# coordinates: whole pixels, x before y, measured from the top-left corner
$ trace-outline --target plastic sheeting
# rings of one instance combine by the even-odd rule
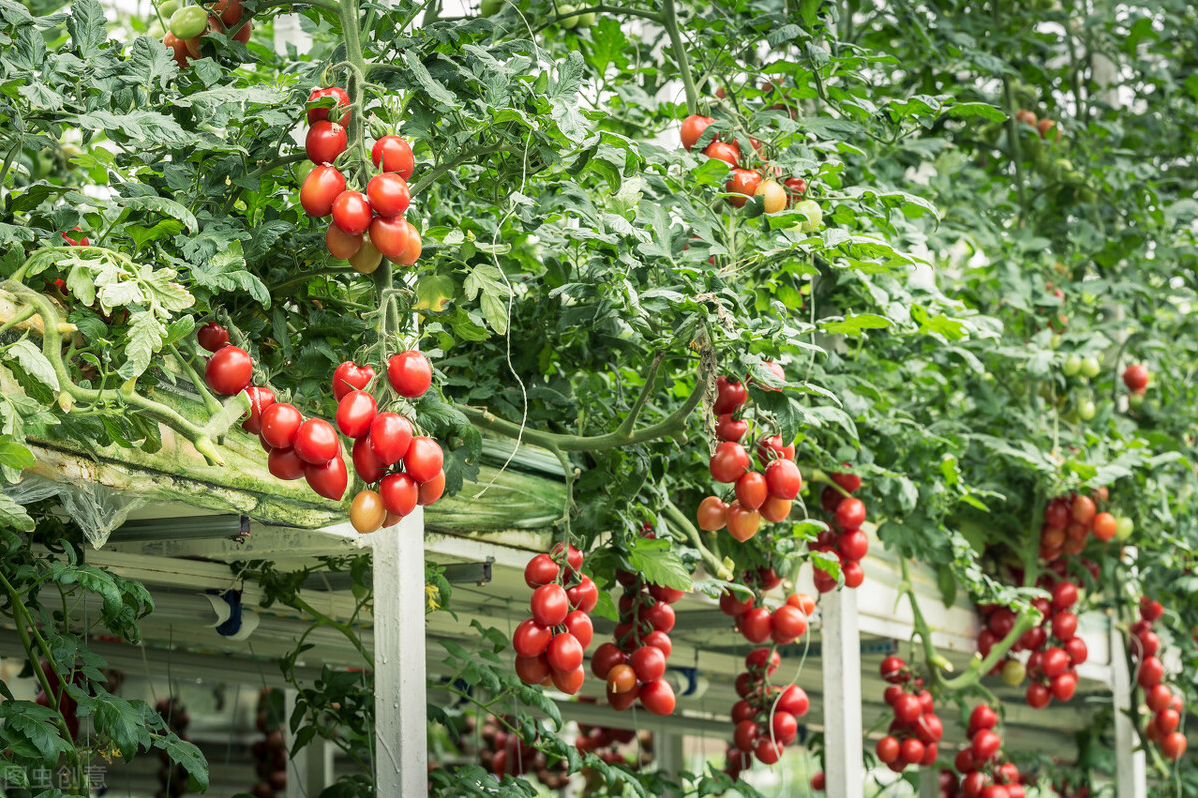
[[[36,475],[26,474],[20,482],[4,488],[5,492],[18,504],[25,505],[56,497],[66,511],[83,531],[86,538],[96,550],[102,548],[112,531],[123,524],[130,513],[147,504],[146,499],[127,491],[119,491],[100,484],[87,482],[72,483],[60,482]]]

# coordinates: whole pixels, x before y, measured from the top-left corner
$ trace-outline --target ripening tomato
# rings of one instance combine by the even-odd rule
[[[680,133],[681,142],[684,149],[691,151],[708,126],[714,122],[714,118],[696,115],[689,115],[682,123]]]
[[[375,531],[380,528],[386,516],[386,510],[378,493],[372,490],[366,489],[356,493],[349,512],[351,525],[361,534],[367,534]]]
[[[179,68],[183,69],[188,67],[190,55],[189,51],[184,40],[179,39],[172,33],[168,31],[165,35],[162,41],[163,45],[170,51],[171,56]]]
[[[277,478],[285,480],[294,480],[305,476],[305,464],[291,448],[273,448],[268,455],[268,471]]]
[[[334,257],[345,260],[355,255],[361,248],[364,237],[360,234],[350,234],[341,229],[334,220],[329,226],[326,232],[326,248]]]
[[[275,396],[269,388],[251,386],[245,390],[249,398],[251,407],[248,416],[242,424],[243,429],[253,434],[260,434],[262,413],[275,403]]]
[[[776,213],[784,209],[787,204],[787,192],[780,184],[773,180],[761,181],[755,188],[754,195],[763,197],[763,204],[765,213],[770,214]]]
[[[747,388],[743,382],[732,380],[726,377],[720,376],[717,380],[717,397],[713,407],[713,412],[718,415],[729,414],[746,403],[748,396]]]
[[[292,445],[298,456],[306,462],[315,465],[323,465],[335,457],[339,457],[339,440],[334,426],[323,419],[309,419],[302,423],[296,433]]]
[[[749,642],[757,644],[763,643],[770,638],[772,630],[772,615],[766,607],[753,607],[737,618],[737,624],[742,634]]]
[[[344,175],[332,165],[317,165],[305,178],[300,191],[300,203],[307,214],[318,217],[325,217],[331,215],[334,199],[347,189]]]
[[[1150,376],[1147,366],[1140,364],[1134,364],[1128,366],[1123,373],[1122,378],[1127,388],[1134,393],[1139,393],[1145,390],[1149,382]]]
[[[861,500],[854,498],[846,498],[838,505],[834,514],[834,523],[843,530],[858,529],[864,522],[866,518],[866,509],[864,504]]]
[[[723,528],[726,524],[728,505],[716,496],[708,496],[702,500],[696,514],[697,523],[700,529],[707,531],[715,531]]]
[[[353,390],[365,390],[376,375],[372,366],[359,366],[349,360],[338,365],[334,371],[332,387],[333,396],[338,402]]]
[[[367,195],[371,205],[380,216],[393,217],[402,215],[408,209],[410,202],[410,192],[406,180],[401,176],[393,172],[384,172],[371,178],[367,186]]]
[[[630,692],[636,685],[637,681],[635,672],[631,665],[623,663],[617,663],[610,668],[606,677],[608,690],[613,693],[622,694]]]
[[[713,141],[704,148],[703,153],[706,157],[722,160],[734,168],[739,166],[740,149],[733,144],[720,141]]]
[[[332,213],[334,224],[347,234],[354,235],[363,233],[370,227],[373,216],[373,211],[370,203],[365,195],[357,191],[347,190],[338,195],[334,200],[332,208]]]
[[[407,237],[407,244],[402,255],[394,261],[400,265],[407,267],[413,266],[418,260],[422,252],[422,240],[419,232],[415,226],[409,222],[405,221]]]
[[[248,353],[239,347],[225,346],[214,352],[208,360],[205,369],[205,382],[212,391],[220,395],[232,396],[245,389],[251,382],[253,370],[253,363]]]
[[[439,444],[433,438],[422,436],[412,438],[409,448],[403,458],[404,468],[418,482],[425,482],[433,479],[443,468],[443,453]]]
[[[1108,541],[1114,538],[1117,532],[1117,522],[1115,518],[1112,514],[1105,512],[1100,512],[1095,515],[1092,521],[1092,531],[1095,537],[1104,542]]]
[[[788,195],[788,204],[802,199],[807,189],[807,184],[804,179],[795,177],[784,180],[783,183]]]
[[[347,146],[347,133],[345,128],[337,123],[324,120],[313,123],[307,133],[305,141],[305,151],[309,159],[317,165],[336,162],[337,157],[344,152]]]
[[[760,506],[759,511],[764,519],[772,523],[781,523],[788,517],[791,510],[792,503],[787,500],[783,500],[772,496],[768,496],[764,503]]]
[[[401,137],[394,135],[388,135],[377,140],[372,148],[372,158],[374,165],[386,172],[397,172],[405,181],[410,179],[414,170],[414,157],[410,145]]]
[[[1090,523],[1097,513],[1095,502],[1090,497],[1078,495],[1074,499],[1071,506],[1071,513],[1073,520],[1081,524],[1086,525]]]
[[[260,434],[264,442],[275,448],[290,448],[298,430],[303,421],[302,414],[292,405],[288,403],[275,403],[265,409],[261,415],[261,429]]]
[[[385,467],[372,452],[369,437],[363,437],[354,441],[352,449],[352,460],[355,472],[365,483],[370,484],[376,483],[385,475]]]
[[[728,198],[729,202],[736,207],[743,207],[761,183],[761,176],[755,171],[737,168],[733,168],[729,178],[725,185],[725,192],[740,196],[733,196]]]
[[[250,38],[253,27],[251,21],[247,20],[233,32],[232,39],[246,45]],[[216,30],[216,27],[211,27],[211,29]],[[212,19],[210,17],[210,27]]]
[[[408,398],[416,398],[423,395],[431,386],[432,376],[432,367],[426,356],[417,350],[408,350],[389,358],[387,366],[387,376],[392,387],[401,396]]]
[[[403,518],[412,513],[417,505],[418,497],[418,486],[409,474],[402,473],[393,473],[383,477],[379,486],[379,493],[388,512]]]
[[[368,237],[363,237],[361,249],[348,259],[353,269],[359,273],[368,275],[376,271],[382,260],[382,253],[376,248]]]
[[[350,106],[351,102],[348,93],[340,87],[335,86],[324,88],[314,88],[307,99],[309,104],[325,98],[333,98],[334,106],[341,115],[338,119],[334,120],[343,126],[349,125],[352,112],[347,110],[340,110]],[[312,107],[307,110],[307,120],[310,124],[320,121],[329,119],[330,107]],[[240,4],[240,0],[233,0],[233,2]],[[226,25],[233,23],[226,21]]]
[[[729,533],[738,540],[743,542],[751,538],[757,533],[760,523],[761,517],[759,512],[748,510],[740,506],[739,502],[734,501],[729,505],[727,525]]]
[[[305,477],[308,484],[319,496],[335,501],[340,501],[348,484],[348,472],[343,459],[338,455],[322,465],[317,465],[309,462],[305,466]]]
[[[780,458],[772,461],[765,467],[764,478],[770,496],[778,499],[790,501],[797,496],[802,486],[802,477],[798,467],[792,460]]]
[[[214,322],[209,322],[201,327],[197,333],[197,341],[201,347],[210,352],[215,352],[229,344],[229,333],[224,327]]]
[[[407,221],[400,217],[393,217],[377,216],[369,223],[370,239],[374,247],[385,256],[394,260],[400,258],[405,252],[408,241]]]
[[[580,690],[585,680],[585,670],[581,665],[572,671],[566,672],[555,670],[551,670],[551,676],[554,686],[560,691],[568,695],[574,695]]]
[[[734,442],[720,442],[710,460],[709,469],[712,476],[716,481],[726,484],[736,482],[750,467],[750,459],[743,446]]]
[[[1184,754],[1187,746],[1187,739],[1183,733],[1175,731],[1165,736],[1161,741],[1160,746],[1162,754],[1168,759],[1176,761]]]
[[[735,492],[736,496],[741,506],[749,510],[758,510],[768,497],[767,478],[759,472],[753,471],[747,471],[736,481]]]
[[[335,418],[337,426],[341,433],[352,439],[362,438],[370,432],[371,425],[377,413],[377,404],[373,396],[364,391],[355,390],[343,397],[339,403]]]
[[[551,676],[551,669],[546,658],[543,654],[536,657],[516,657],[514,665],[516,674],[524,683],[532,685],[539,684]]]
[[[676,701],[673,689],[664,679],[658,679],[642,685],[639,695],[642,706],[653,715],[665,716],[673,713]]]
[[[400,461],[408,452],[413,441],[413,431],[411,423],[405,418],[394,412],[377,413],[371,424],[369,439],[372,452],[384,468]],[[417,483],[424,480],[416,479]]]
[[[433,504],[441,498],[444,492],[446,481],[445,475],[442,469],[434,478],[420,483],[418,497],[418,504],[421,506],[427,506]]]

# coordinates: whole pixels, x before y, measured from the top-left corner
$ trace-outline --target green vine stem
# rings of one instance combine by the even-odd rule
[[[185,372],[202,398],[206,410],[210,416],[221,412],[222,406],[212,393],[196,371],[190,360],[179,351],[176,345],[170,344],[169,349]]]
[[[711,573],[723,580],[731,580],[733,576],[733,571],[702,543],[698,530],[682,512],[671,502],[666,502],[664,509],[667,519],[684,532],[691,544],[698,550],[705,565]]]
[[[661,23],[665,28],[671,41],[671,45],[684,86],[686,94],[688,113],[693,115],[697,113],[698,107],[698,99],[696,87],[691,72],[685,46],[679,28],[675,0],[664,0],[661,17]]]

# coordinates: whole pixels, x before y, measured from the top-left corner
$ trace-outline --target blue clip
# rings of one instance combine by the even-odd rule
[[[216,590],[209,590],[208,593],[218,595],[223,599],[230,608],[231,614],[227,620],[215,628],[216,632],[222,636],[231,637],[240,631],[242,624],[242,591],[230,590],[220,593]]]
[[[682,696],[689,696],[694,694],[697,689],[697,668],[693,667],[679,666],[671,666],[668,670],[673,670],[682,674],[687,680],[687,686],[681,693]]]

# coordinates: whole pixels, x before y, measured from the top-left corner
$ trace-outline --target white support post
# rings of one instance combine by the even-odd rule
[[[376,791],[378,795],[408,798],[424,798],[427,794],[427,748],[424,547],[422,509],[418,509],[394,527],[377,531],[366,539],[373,549],[374,623],[374,672],[376,749],[375,753]]]
[[[679,774],[685,770],[683,743],[683,737],[680,733],[663,730],[656,731],[654,742],[658,770],[674,781],[679,781]],[[669,795],[674,796],[682,794],[671,790]]]
[[[1136,750],[1138,739],[1132,718],[1127,714],[1131,707],[1132,683],[1124,641],[1117,628],[1112,624],[1110,633],[1111,669],[1111,684],[1115,713],[1115,744],[1117,795],[1121,798],[1147,798],[1147,776],[1146,755],[1143,750]]]
[[[287,770],[287,778],[284,798],[312,798],[334,782],[333,768],[334,746],[327,741],[318,738],[314,740],[289,759]],[[293,688],[285,688],[285,711],[284,735],[289,751],[293,742],[288,723],[295,706],[296,692]]]
[[[825,774],[827,798],[863,798],[864,783],[860,643],[857,620],[857,590],[841,589],[821,596],[822,663],[824,695]]]

